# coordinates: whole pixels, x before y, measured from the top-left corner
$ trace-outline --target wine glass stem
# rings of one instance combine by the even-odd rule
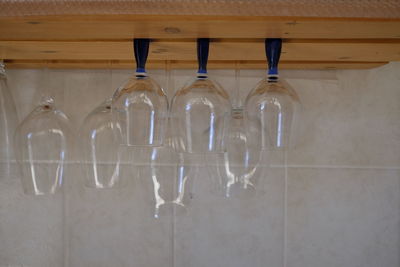
[[[41,90],[40,88],[41,94],[41,98],[47,97],[51,97],[50,92],[49,84],[50,82],[50,73],[48,66],[46,66],[43,70],[42,77],[43,75]]]
[[[235,109],[241,108],[242,107],[242,103],[240,95],[240,83],[239,85],[240,79],[240,70],[236,64],[235,73],[235,88],[234,95],[232,103],[232,107]]]

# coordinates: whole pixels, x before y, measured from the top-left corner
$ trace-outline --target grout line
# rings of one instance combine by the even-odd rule
[[[292,165],[282,165],[276,164],[278,165],[271,165],[272,168],[281,168],[285,167],[290,168],[310,168],[329,169],[372,169],[399,170],[400,166],[374,166],[350,165]]]
[[[287,152],[285,149],[284,156],[285,175],[284,182],[284,231],[283,236],[284,234],[283,245],[283,267],[287,267],[287,220],[288,200],[288,173],[287,156]]]
[[[69,224],[68,220],[69,216],[68,215],[69,211],[67,195],[65,188],[63,188],[62,195],[63,193],[62,200],[62,212],[63,220],[62,224],[63,230],[63,254],[64,258],[63,261],[63,265],[64,267],[68,267],[69,265]]]
[[[172,267],[175,267],[176,261],[176,235],[175,237],[176,231],[176,209],[177,208],[173,207],[172,225]]]
[[[264,164],[259,166],[265,166],[273,168],[296,168],[303,169],[301,168],[328,169],[366,169],[389,170],[400,170],[400,166],[373,166],[353,165],[355,166],[349,165],[297,165],[293,164],[289,165],[290,164],[284,165],[280,164],[264,165]],[[120,165],[143,166],[149,166],[149,164],[143,163],[138,163],[127,161],[123,162],[120,162]],[[37,163],[58,163],[58,161],[50,160],[38,160]],[[66,161],[65,164],[80,164],[85,163],[81,161],[76,160],[72,161]],[[8,164],[6,163],[14,164],[18,163],[14,160],[8,162],[0,161],[0,164]],[[159,166],[164,166],[175,165],[173,164],[164,164],[160,163]],[[112,163],[114,162],[101,162],[98,164],[105,164]],[[197,166],[199,164],[190,164],[193,166]]]
[[[262,164],[259,166],[265,166],[273,168],[303,168],[336,169],[374,169],[395,170],[400,170],[400,166],[382,166],[352,165],[312,165],[290,164]],[[130,161],[120,161],[120,165],[145,166],[149,165],[145,163],[137,163]],[[86,162],[79,160],[70,160],[65,162],[65,164],[82,164]],[[58,163],[58,160],[37,160],[36,163]],[[0,164],[17,164],[17,160],[11,160],[9,161],[0,161]],[[99,164],[104,164],[113,163],[115,162],[99,162]],[[161,163],[157,165],[165,165],[167,166],[172,164],[163,164]],[[195,166],[199,164],[191,164]]]

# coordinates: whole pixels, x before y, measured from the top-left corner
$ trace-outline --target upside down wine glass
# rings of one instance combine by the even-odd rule
[[[137,67],[136,72],[124,85],[117,89],[113,96],[111,105],[112,109],[113,122],[115,123],[115,129],[121,133],[121,144],[129,146],[161,146],[163,143],[165,123],[168,112],[168,102],[167,97],[163,89],[152,79],[148,76],[145,69],[149,48],[150,39],[134,39],[134,50]]]
[[[260,147],[256,139],[249,138],[246,128],[246,123],[241,99],[239,91],[239,85],[240,71],[236,68],[235,75],[236,82],[235,95],[232,106],[233,106],[227,126],[227,130],[224,139],[225,152],[221,153],[217,153],[208,157],[209,164],[208,169],[212,178],[213,192],[228,198],[235,197],[241,198],[255,196],[258,181],[261,175],[260,170],[261,156]]]
[[[69,122],[64,113],[55,107],[52,97],[44,96],[38,106],[20,123],[15,134],[15,146],[17,157],[21,172],[24,191],[26,194],[39,195],[51,194],[56,193],[63,183],[66,158],[69,151],[69,145],[71,134],[68,127]]]
[[[84,170],[86,175],[85,184],[88,187],[101,189],[114,187],[119,182],[120,162],[120,155],[119,151],[120,135],[119,129],[115,129],[115,124],[113,123],[111,111],[111,99],[108,99],[96,108],[85,118],[80,131],[80,138],[84,161]]]
[[[224,144],[226,151],[222,153],[217,153],[208,157],[209,167],[213,181],[213,189],[217,194],[228,198],[232,197],[245,198],[255,196],[257,187],[261,174],[261,167],[262,160],[260,148],[257,144],[257,140],[250,138],[246,131],[243,109],[233,109],[230,120],[228,124],[228,132],[225,137]]]
[[[299,98],[295,91],[286,83],[280,80],[278,74],[278,65],[281,53],[282,39],[266,39],[265,44],[268,63],[268,74],[266,78],[259,82],[255,88],[248,95],[245,102],[245,109],[246,119],[249,126],[250,136],[260,141],[261,148],[267,150],[280,149],[289,147],[290,140],[293,122],[298,110],[300,106]]]
[[[217,153],[208,157],[210,174],[212,179],[213,191],[225,197],[251,197],[255,195],[258,182],[261,175],[261,155],[260,146],[258,140],[249,137],[243,108],[239,93],[239,70],[236,70],[236,93],[234,99],[233,107],[228,120],[226,133],[224,137],[224,144],[225,152],[221,153]]]
[[[178,152],[195,153],[222,152],[223,148],[223,139],[225,127],[226,117],[231,108],[228,93],[216,83],[208,78],[207,71],[207,66],[209,46],[209,39],[197,39],[197,47],[199,67],[197,75],[194,81],[189,82],[186,86],[177,91],[172,100],[170,115],[174,147]]]

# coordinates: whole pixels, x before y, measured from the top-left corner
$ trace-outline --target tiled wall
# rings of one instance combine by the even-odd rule
[[[296,146],[287,152],[269,153],[270,162],[265,162],[260,183],[260,193],[256,198],[225,200],[210,193],[209,171],[200,158],[194,158],[193,187],[191,205],[186,214],[156,219],[152,218],[151,188],[147,167],[139,164],[130,151],[125,154],[133,162],[122,166],[122,188],[102,191],[84,188],[82,170],[78,163],[80,153],[75,153],[68,167],[64,192],[54,196],[32,197],[23,195],[20,182],[15,171],[7,178],[0,168],[0,266],[65,267],[119,266],[146,267],[358,267],[400,267],[400,63],[392,63],[381,68],[369,70],[317,71],[284,71],[283,75],[299,94],[303,105],[303,110],[297,133]],[[86,114],[108,97],[131,74],[128,70],[50,70],[47,74],[50,79],[44,79],[42,70],[8,70],[9,84],[18,107],[19,118],[23,118],[36,105],[45,87],[54,96],[57,106],[70,117],[73,129],[78,129]],[[241,70],[239,80],[232,69],[211,73],[233,97],[238,87],[242,99],[264,74],[262,70]],[[193,75],[193,71],[179,70],[168,75],[163,71],[151,71],[151,75],[166,88],[169,96]]]

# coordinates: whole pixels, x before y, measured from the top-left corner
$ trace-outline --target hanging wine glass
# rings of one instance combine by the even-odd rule
[[[237,84],[234,101],[233,108],[231,112],[224,141],[225,152],[206,157],[209,163],[209,169],[213,180],[214,190],[226,197],[247,197],[255,195],[258,180],[261,175],[261,156],[260,145],[257,139],[248,137],[246,122],[244,119],[244,113],[239,93],[239,70],[236,70],[236,84]]]
[[[228,94],[217,83],[210,80],[207,74],[207,65],[209,45],[209,39],[198,39],[197,43],[199,68],[196,79],[177,91],[173,99],[170,112],[174,143],[174,148],[180,152],[196,153],[213,152],[221,152],[224,133],[225,119],[231,108]]]
[[[85,181],[86,186],[93,188],[111,188],[115,186],[119,179],[120,164],[119,149],[120,137],[119,130],[114,128],[111,111],[111,99],[109,99],[93,110],[84,120],[80,133],[81,147],[83,155],[86,178]]]
[[[26,194],[38,195],[51,194],[55,193],[62,185],[64,177],[64,172],[68,150],[68,145],[70,134],[68,127],[69,122],[64,113],[56,108],[52,97],[43,97],[40,103],[22,122],[18,127],[15,134],[15,149],[22,176],[22,183]]]
[[[155,81],[148,77],[145,68],[149,47],[150,39],[134,39],[134,49],[137,66],[136,73],[129,79],[127,83],[117,89],[112,100],[112,108],[113,120],[116,125],[116,129],[120,130],[121,134],[121,144],[131,146],[161,146],[163,143],[164,127],[168,111],[168,103],[166,95],[164,91]]]
[[[18,122],[17,117],[16,108],[11,94],[8,89],[6,76],[3,61],[0,61],[0,164],[5,166],[5,175],[9,176],[11,167],[11,163],[13,159],[12,138]]]
[[[299,97],[296,93],[289,85],[278,79],[278,65],[281,51],[282,39],[266,39],[265,43],[266,47],[266,53],[269,65],[267,78],[263,79],[248,95],[245,104],[246,118],[249,126],[249,130],[252,137],[260,140],[262,149],[286,148],[289,146],[291,130],[294,118],[300,105]]]

